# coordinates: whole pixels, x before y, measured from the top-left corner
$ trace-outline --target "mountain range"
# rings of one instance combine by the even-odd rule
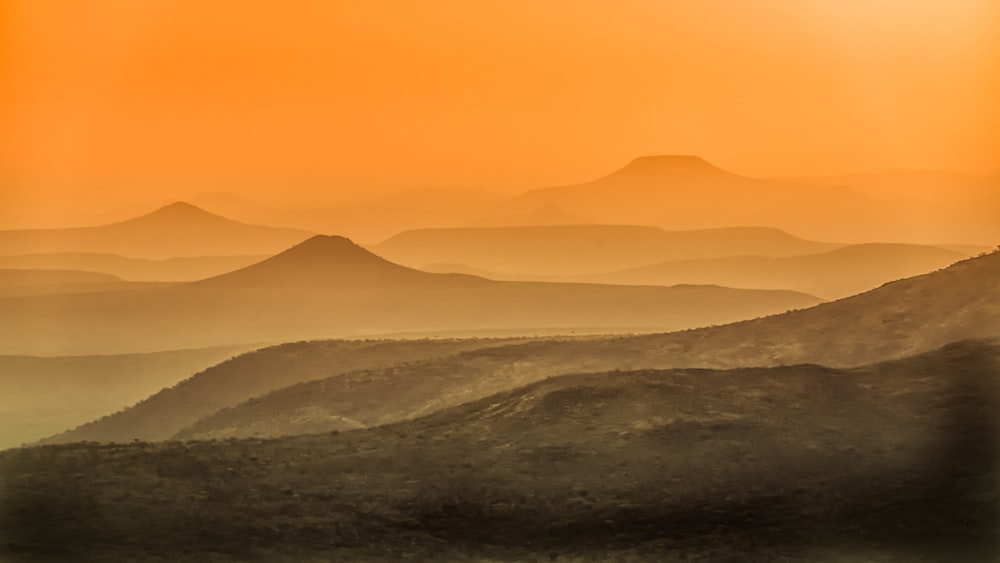
[[[416,331],[518,329],[530,333],[535,328],[559,327],[568,332],[580,327],[681,329],[754,317],[815,304],[819,299],[805,294],[787,291],[729,289],[715,286],[635,287],[599,285],[492,281],[465,275],[430,274],[393,264],[340,237],[318,235],[286,251],[252,266],[205,280],[150,289],[3,299],[0,303],[0,353],[59,354],[117,353],[200,347],[249,342],[278,342],[341,336]]]
[[[760,319],[672,333],[630,336],[544,339],[464,350],[432,359],[381,367],[337,370],[325,378],[274,387],[271,393],[237,405],[235,395],[214,404],[221,410],[213,414],[201,412],[202,419],[186,429],[177,428],[176,438],[254,437],[328,431],[384,424],[416,417],[557,375],[623,369],[710,368],[718,369],[810,363],[843,368],[921,353],[966,338],[1000,338],[1000,252],[960,262],[944,270],[895,282],[866,293],[805,309]],[[162,410],[138,405],[83,432],[61,436],[58,441],[120,439],[120,432],[131,431],[164,418]],[[196,378],[199,386],[214,386],[211,371]],[[170,404],[171,391],[150,399],[151,404]],[[159,426],[157,437],[170,427]]]

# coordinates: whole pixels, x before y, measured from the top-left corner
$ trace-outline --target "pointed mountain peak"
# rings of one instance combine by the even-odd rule
[[[371,256],[377,258],[374,254],[345,237],[334,235],[315,235],[281,253],[277,256],[295,257],[297,259],[333,259],[354,258]]]
[[[626,166],[605,178],[636,180],[660,180],[722,177],[734,177],[737,176],[712,164],[698,156],[690,155],[654,155],[638,157]]]
[[[184,201],[178,201],[159,208],[149,213],[124,222],[129,223],[176,224],[190,224],[194,222],[223,221],[231,221],[231,220],[207,211]]]
[[[266,260],[243,269],[206,280],[215,283],[232,283],[240,285],[275,286],[322,286],[380,284],[411,281],[415,278],[430,275],[385,260],[347,238],[339,236],[316,235]]]

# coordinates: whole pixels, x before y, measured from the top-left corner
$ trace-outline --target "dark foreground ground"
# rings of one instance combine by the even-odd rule
[[[764,369],[619,372],[558,377],[412,421],[368,430],[267,440],[118,445],[74,444],[0,452],[0,561],[381,561],[385,560],[566,561],[1000,561],[1000,423],[1000,348],[993,343],[963,342],[923,356],[849,371],[807,365]]]

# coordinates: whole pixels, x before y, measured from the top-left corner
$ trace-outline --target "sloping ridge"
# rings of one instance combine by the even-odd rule
[[[373,288],[389,285],[402,285],[432,283],[436,281],[461,279],[469,281],[477,279],[471,276],[457,274],[451,275],[433,274],[416,270],[390,262],[359,246],[347,238],[333,235],[317,235],[277,255],[258,263],[241,269],[192,284],[196,286],[255,286],[259,287],[334,286],[351,286],[368,285]]]

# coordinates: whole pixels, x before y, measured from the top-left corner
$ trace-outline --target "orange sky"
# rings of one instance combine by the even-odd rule
[[[271,2],[183,0],[5,0],[0,6],[2,41],[0,99],[0,204],[10,210],[29,201],[75,201],[88,193],[115,202],[129,192],[172,197],[222,189],[252,196],[353,194],[359,189],[455,184],[513,190],[580,181],[604,174],[641,154],[696,153],[727,169],[750,175],[834,174],[904,168],[941,169],[983,173],[1000,169],[1000,4],[992,0],[758,0],[754,1],[570,0],[281,1]]]

